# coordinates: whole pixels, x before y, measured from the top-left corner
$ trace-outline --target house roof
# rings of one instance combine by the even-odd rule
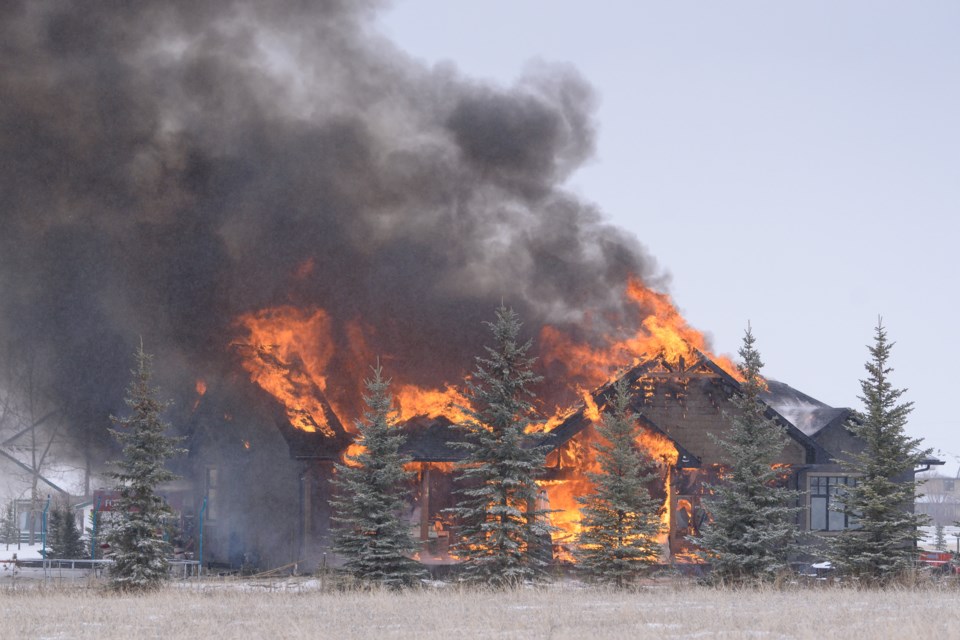
[[[740,383],[702,352],[691,347],[690,351],[695,357],[688,366],[686,359],[682,357],[675,363],[670,362],[661,354],[643,361],[628,370],[620,376],[632,384],[641,378],[654,372],[664,374],[702,374],[715,375],[736,391],[740,391],[741,387]],[[801,430],[767,402],[765,398],[760,398],[767,407],[765,416],[783,426],[788,436],[803,446],[806,451],[809,463],[827,461],[832,457],[822,446]],[[584,409],[582,406],[549,434],[557,439],[555,447],[569,439],[588,425],[589,421],[584,418]],[[593,397],[598,406],[606,401],[607,397],[612,391],[612,382],[601,387],[593,393]],[[670,437],[677,447],[681,461],[687,455],[696,460],[695,456]],[[669,438],[666,434],[649,419],[645,419],[646,423]]]
[[[808,463],[828,462],[833,456],[811,436],[838,420],[845,420],[850,410],[833,408],[783,383],[768,380],[769,389],[760,397],[766,406],[765,416],[783,427],[789,437],[805,448]],[[466,434],[445,417],[417,416],[399,425],[407,437],[402,451],[418,462],[454,462],[464,458],[466,452],[452,443],[465,441]],[[683,357],[673,364],[661,355],[640,362],[622,374],[632,384],[647,375],[708,375],[717,377],[735,392],[741,391],[741,384],[703,353],[691,347],[694,358],[689,366]],[[282,417],[278,422],[295,458],[335,458],[350,437],[338,431],[336,438],[325,438],[295,430]],[[529,446],[543,445],[553,449],[568,441],[592,423],[585,415],[585,406],[580,406],[548,433],[530,436]],[[700,461],[695,452],[688,450],[638,410],[640,422],[646,428],[670,440],[678,448],[679,466],[696,467]],[[612,382],[600,387],[591,394],[597,406],[605,405],[613,386]]]
[[[466,451],[455,444],[466,442],[468,433],[463,429],[457,428],[455,424],[445,417],[416,416],[398,425],[407,438],[401,448],[401,452],[412,457],[415,462],[456,462],[466,457]],[[528,434],[522,446],[529,448],[547,444],[547,437],[543,434]]]
[[[451,443],[465,441],[465,432],[454,427],[452,422],[444,417],[419,416],[411,419],[400,425],[407,437],[402,451],[418,462],[450,462],[464,459],[465,452]],[[737,392],[741,384],[705,355],[694,350],[696,358],[689,366],[682,359],[674,364],[660,356],[643,361],[622,374],[631,384],[651,372],[684,374],[697,373],[717,376]],[[538,441],[551,450],[559,447],[591,425],[591,420],[585,415],[585,407],[581,405],[564,419],[559,425],[541,437],[531,436],[531,446]],[[789,436],[806,448],[810,462],[830,460],[832,455],[767,402],[767,418],[783,426]],[[687,449],[663,430],[650,418],[639,413],[638,420],[643,427],[670,440],[678,450],[678,467],[699,467],[700,461],[696,453]],[[598,388],[592,395],[594,402],[599,406],[606,405],[614,384],[608,383]],[[776,390],[781,387],[792,388],[777,383]]]
[[[426,416],[417,416],[402,423],[400,427],[406,437],[405,441],[401,448],[401,452],[412,457],[415,462],[450,462],[462,460],[466,454],[465,450],[452,446],[452,442],[465,442],[465,431],[455,428],[453,422],[442,416],[434,418]]]
[[[813,436],[829,425],[839,420],[846,420],[853,411],[849,408],[834,408],[784,383],[774,380],[768,380],[768,390],[762,394],[763,400],[808,436]]]

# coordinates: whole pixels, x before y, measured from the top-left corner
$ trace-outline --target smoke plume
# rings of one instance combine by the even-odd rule
[[[230,348],[238,314],[276,305],[315,306],[329,313],[338,347],[359,326],[370,353],[383,355],[387,372],[403,370],[406,379],[426,385],[457,381],[488,336],[482,323],[502,300],[520,312],[532,337],[543,323],[577,326],[589,313],[593,330],[623,321],[622,293],[629,274],[651,279],[654,267],[636,240],[561,186],[594,150],[594,94],[577,72],[564,66],[535,65],[511,87],[495,86],[465,78],[450,65],[429,67],[412,59],[372,29],[377,2],[335,1],[216,2],[170,1],[77,3],[25,0],[0,4],[0,341],[34,353],[41,381],[68,411],[70,428],[103,438],[107,413],[119,411],[138,335],[155,358],[163,391],[189,409],[196,377],[224,380],[238,370]],[[345,347],[334,356],[334,369],[354,376]],[[355,380],[330,383],[357,388]]]

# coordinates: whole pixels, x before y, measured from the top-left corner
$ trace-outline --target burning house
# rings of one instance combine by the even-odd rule
[[[580,391],[578,402],[570,409],[555,409],[551,418],[530,432],[531,445],[547,450],[546,469],[539,483],[545,489],[554,527],[553,547],[555,559],[569,562],[579,529],[580,514],[577,499],[592,488],[587,474],[597,470],[593,446],[598,437],[595,427],[607,403],[614,379],[626,379],[633,394],[632,409],[637,415],[642,434],[636,442],[660,464],[660,480],[648,490],[662,502],[661,562],[699,562],[689,536],[695,536],[710,516],[702,500],[721,479],[729,462],[714,438],[723,435],[739,410],[732,401],[741,389],[737,371],[727,359],[716,358],[691,343],[703,339],[665,304],[659,317],[630,340],[616,345],[622,356],[627,345],[645,350],[635,356],[633,365],[588,391]],[[275,449],[270,466],[275,468],[274,481],[284,484],[268,491],[243,483],[250,470],[228,463],[234,478],[226,478],[216,466],[205,469],[206,491],[215,514],[245,509],[244,502],[252,499],[274,503],[273,523],[285,532],[285,558],[270,558],[275,565],[290,557],[308,563],[325,561],[330,549],[330,482],[335,466],[351,450],[351,438],[316,382],[305,371],[305,358],[276,355],[277,346],[243,345],[250,379],[275,401],[273,420],[294,464]],[[844,426],[853,416],[852,410],[831,408],[782,383],[769,380],[764,398],[767,418],[784,430],[786,443],[774,463],[785,486],[802,490],[799,530],[818,533],[842,530],[850,525],[831,502],[850,480],[835,461],[859,446]],[[423,544],[420,560],[437,565],[457,562],[449,548],[457,527],[446,511],[454,505],[455,466],[464,453],[452,444],[464,437],[455,422],[464,419],[455,405],[464,401],[453,387],[430,392],[400,385],[397,403],[415,481],[410,484],[407,519]],[[240,533],[248,528],[236,521],[210,543],[214,555],[232,564],[267,553]],[[236,441],[233,448],[253,465],[259,445]],[[231,506],[216,504],[221,494],[238,492],[247,497]],[[615,350],[609,346],[589,353],[595,364]],[[638,283],[629,295],[640,296]],[[556,337],[547,327],[540,334]],[[224,482],[235,488],[224,493]],[[250,357],[266,367],[253,366]]]
[[[474,80],[448,65],[427,66],[394,46],[372,26],[378,2],[140,2],[109,5],[16,0],[0,5],[3,52],[0,164],[0,350],[3,391],[29,398],[38,416],[53,408],[62,419],[55,452],[93,477],[117,454],[108,416],[121,413],[131,354],[139,338],[156,357],[155,382],[174,405],[168,416],[192,453],[176,464],[194,498],[184,501],[184,525],[195,544],[203,527],[206,561],[274,567],[297,561],[320,562],[329,546],[329,478],[351,443],[368,366],[379,357],[389,377],[418,475],[408,516],[436,561],[446,561],[444,507],[450,503],[453,407],[464,402],[456,389],[487,338],[483,323],[500,300],[515,308],[534,339],[545,384],[536,391],[546,423],[536,437],[551,449],[544,484],[562,534],[554,542],[559,556],[577,530],[574,498],[583,490],[595,424],[611,379],[628,375],[646,434],[641,444],[662,461],[663,518],[670,526],[663,557],[685,557],[684,536],[703,521],[699,498],[724,464],[707,434],[723,430],[737,384],[733,365],[711,354],[703,336],[689,328],[663,291],[668,277],[635,236],[611,224],[595,206],[567,188],[567,179],[594,153],[596,97],[587,82],[568,66],[533,65],[509,87]],[[811,491],[804,526],[817,530],[839,527],[829,499],[844,480],[828,463],[844,446],[843,417],[820,405],[798,417],[789,411],[808,401],[771,382],[768,414],[786,428],[790,439],[782,455],[786,481]]]

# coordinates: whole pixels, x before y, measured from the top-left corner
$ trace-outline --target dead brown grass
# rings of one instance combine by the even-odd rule
[[[373,592],[321,593],[305,582],[263,583],[246,582],[173,587],[149,596],[109,596],[96,589],[36,587],[0,590],[0,635],[4,638],[95,638],[99,640],[229,638],[296,638],[459,640],[470,638],[572,638],[590,640],[601,638],[789,638],[822,640],[836,638],[960,638],[960,610],[956,605],[959,592],[953,584],[917,589],[860,590],[837,588],[766,590],[716,589],[672,582],[656,583],[627,594],[570,585],[505,592],[465,591],[450,587],[398,594]]]

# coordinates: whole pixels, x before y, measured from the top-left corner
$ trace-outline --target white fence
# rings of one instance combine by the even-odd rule
[[[21,560],[6,560],[0,561],[0,577],[39,579],[83,579],[92,577],[97,578],[102,577],[105,571],[113,564],[113,560],[69,559],[23,559]],[[195,560],[169,560],[171,578],[184,580],[199,575],[199,562]]]

